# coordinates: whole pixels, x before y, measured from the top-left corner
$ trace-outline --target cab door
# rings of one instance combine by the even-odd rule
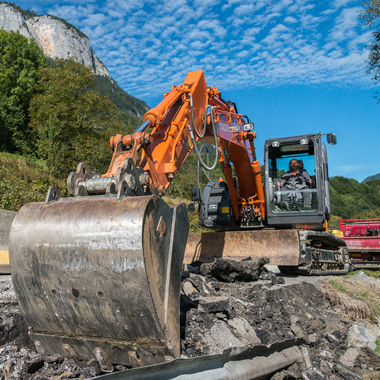
[[[324,198],[325,211],[326,219],[328,220],[331,214],[330,190],[329,185],[328,165],[326,145],[323,142],[322,153],[322,177],[324,184],[324,191],[325,189]]]

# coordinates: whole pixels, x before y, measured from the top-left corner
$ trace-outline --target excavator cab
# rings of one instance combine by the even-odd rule
[[[304,135],[300,136],[267,140],[265,144],[265,180],[264,184],[266,197],[266,209],[268,226],[279,227],[289,226],[296,227],[301,227],[308,225],[315,230],[324,230],[324,225],[330,214],[330,207],[328,173],[326,148],[322,141],[321,133],[313,135]],[[336,144],[336,138],[334,134],[329,134],[328,141]]]

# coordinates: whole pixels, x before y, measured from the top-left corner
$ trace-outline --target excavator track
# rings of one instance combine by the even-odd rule
[[[347,249],[343,240],[325,232],[311,231],[299,231],[295,229],[271,230],[224,231],[205,233],[191,233],[188,238],[185,252],[184,263],[189,264],[196,261],[205,262],[210,262],[219,257],[240,261],[248,257],[256,258],[263,257],[269,259],[271,265],[277,265],[283,274],[316,275],[339,275],[348,273],[350,267]]]
[[[112,371],[114,363],[134,367],[162,362],[180,356],[180,330],[179,326],[181,269],[185,245],[189,227],[185,204],[172,208],[156,196],[127,197],[122,199],[103,197],[80,197],[44,203],[30,203],[22,207],[15,218],[10,233],[10,255],[14,288],[28,327],[30,336],[41,353],[54,354],[86,360],[96,359],[101,365],[103,371]]]
[[[312,275],[340,275],[348,273],[350,270],[349,258],[347,248],[345,242],[341,239],[329,233],[314,231],[299,231],[300,251],[300,255],[302,263],[297,267],[291,266],[285,266],[279,265],[279,268],[282,273],[289,274]]]

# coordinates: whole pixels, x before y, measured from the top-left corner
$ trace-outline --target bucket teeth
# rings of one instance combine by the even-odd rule
[[[185,204],[172,208],[155,195],[118,199],[114,197],[95,198],[87,197],[74,200],[62,199],[48,203],[31,203],[24,206],[16,216],[10,234],[10,253],[15,291],[30,331],[30,335],[40,349],[52,354],[68,355],[85,360],[96,359],[105,369],[110,370],[112,364],[121,364],[130,366],[145,365],[165,361],[166,357],[174,358],[180,355],[179,300],[182,262],[189,226]]]

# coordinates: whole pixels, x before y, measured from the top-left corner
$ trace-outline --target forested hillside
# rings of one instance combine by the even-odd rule
[[[380,180],[372,180],[360,183],[354,179],[344,178],[346,177],[337,176],[330,179],[331,204],[333,216],[329,224],[331,228],[339,228],[339,217],[343,219],[362,218],[380,218]]]
[[[100,75],[93,75],[94,83],[93,91],[95,90],[105,97],[108,97],[118,110],[119,116],[126,124],[130,123],[137,124],[149,108],[145,102],[129,94],[119,87],[116,82],[108,77]],[[57,68],[57,63],[61,60],[54,60],[50,58],[46,58],[47,66],[51,68]]]
[[[137,118],[141,119],[146,112],[148,111],[149,107],[143,101],[132,96],[119,87],[116,82],[110,81],[107,77],[96,75],[94,78],[96,86],[95,88],[103,95],[108,97],[116,106],[120,110],[121,116],[125,122],[132,121],[136,122],[136,118]],[[131,118],[131,115],[135,117],[135,118]]]
[[[122,101],[121,92],[113,97],[118,101],[119,107],[107,96],[100,94],[99,87],[105,92],[109,91],[102,81],[97,83],[90,69],[72,60],[66,61],[58,60],[49,65],[42,51],[36,44],[17,33],[0,30],[0,110],[0,151],[22,155],[43,161],[47,173],[63,178],[81,161],[87,161],[91,167],[104,172],[108,167],[110,153],[109,140],[111,136],[121,133],[126,135],[139,125],[140,119],[129,114],[126,110],[126,100]],[[142,107],[135,101],[133,105],[137,113],[142,111]]]

